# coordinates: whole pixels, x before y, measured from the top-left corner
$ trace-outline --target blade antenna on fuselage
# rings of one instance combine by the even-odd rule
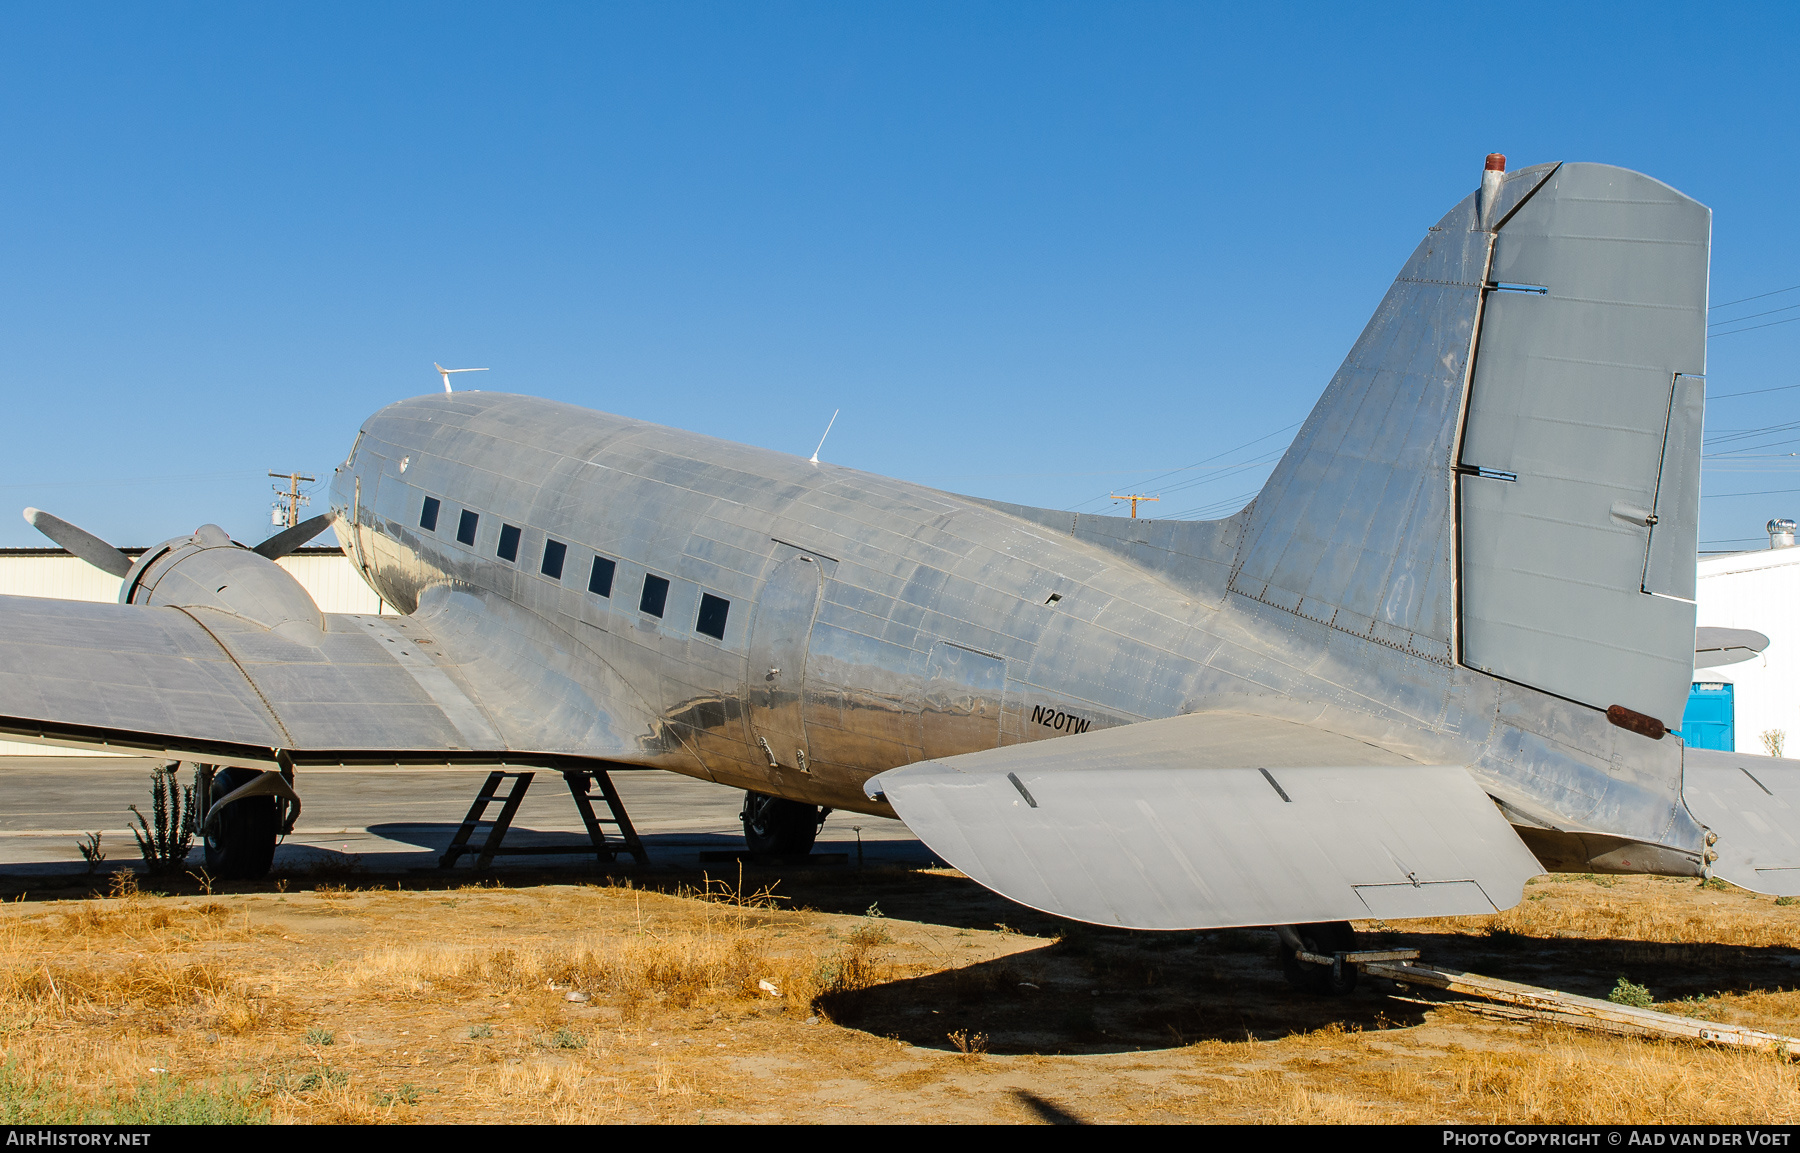
[[[825,441],[829,434],[837,416],[841,411],[841,409],[834,409],[834,413],[828,424],[827,428],[810,459],[810,463],[816,464],[819,463],[819,455]]]
[[[464,368],[448,369],[434,362],[434,369],[441,375],[446,393],[453,393],[450,381],[450,375],[454,373],[466,372],[489,371],[489,368]]]

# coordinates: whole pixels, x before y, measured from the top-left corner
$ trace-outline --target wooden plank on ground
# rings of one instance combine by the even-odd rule
[[[1694,1019],[1477,975],[1461,971],[1414,964],[1393,964],[1373,962],[1360,965],[1366,975],[1392,980],[1407,985],[1428,987],[1520,1007],[1573,1026],[1691,1040],[1705,1043],[1775,1053],[1791,1059],[1800,1059],[1800,1039],[1738,1026]]]

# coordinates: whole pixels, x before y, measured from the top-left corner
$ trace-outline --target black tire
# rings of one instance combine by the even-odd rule
[[[811,853],[818,832],[829,810],[817,806],[747,791],[741,816],[747,847],[754,853],[784,856],[799,856]]]
[[[1356,988],[1358,971],[1356,966],[1343,964],[1334,978],[1333,967],[1301,961],[1293,950],[1282,944],[1279,948],[1284,973],[1291,986],[1299,991],[1317,995],[1342,996],[1350,994]],[[1356,934],[1348,921],[1295,925],[1307,952],[1322,955],[1356,950]]]
[[[217,879],[255,880],[269,873],[278,836],[280,811],[278,798],[271,796],[254,796],[237,801],[221,810],[205,829],[204,852],[207,872]],[[214,803],[259,775],[255,771],[241,768],[223,768],[214,773],[209,803]]]

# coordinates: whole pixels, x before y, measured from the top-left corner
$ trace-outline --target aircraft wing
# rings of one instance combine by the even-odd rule
[[[1425,765],[1357,740],[1288,721],[1255,715],[1210,713],[1184,716],[915,764],[876,775],[865,786],[872,798],[881,794],[931,849],[975,880],[1020,903],[1076,920],[1141,929],[1181,929],[1491,913],[1519,902],[1525,880],[1544,871],[1489,798],[1462,767]]]
[[[634,704],[635,698],[600,662],[575,660],[535,633],[542,621],[508,618],[509,609],[446,591],[410,618],[326,614],[324,629],[270,629],[220,609],[159,607],[0,596],[0,734],[50,743],[269,769],[279,764],[445,762],[539,753],[636,760],[656,739],[655,727]]]
[[[1690,748],[1684,754],[1683,797],[1692,815],[1719,837],[1713,847],[1719,856],[1713,867],[1713,874],[1749,890],[1783,896],[1800,895],[1800,761]]]

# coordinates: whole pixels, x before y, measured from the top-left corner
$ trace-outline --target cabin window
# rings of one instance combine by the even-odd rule
[[[436,531],[440,507],[440,501],[436,498],[428,496],[424,498],[423,507],[419,523],[420,527],[429,531]]]
[[[659,618],[663,616],[670,584],[667,579],[647,573],[645,580],[640,601],[640,610]]]
[[[726,621],[730,605],[728,600],[703,592],[695,631],[720,640],[724,640]]]
[[[520,542],[521,532],[519,527],[504,523],[499,536],[497,551],[499,557],[508,561],[516,561]]]
[[[557,580],[561,580],[566,554],[566,544],[553,540],[546,540],[541,566],[542,574]]]
[[[604,557],[596,556],[593,563],[588,584],[589,591],[602,597],[610,597],[615,569],[615,562]]]
[[[456,540],[465,545],[475,546],[478,521],[478,514],[472,511],[464,509],[461,513]]]

